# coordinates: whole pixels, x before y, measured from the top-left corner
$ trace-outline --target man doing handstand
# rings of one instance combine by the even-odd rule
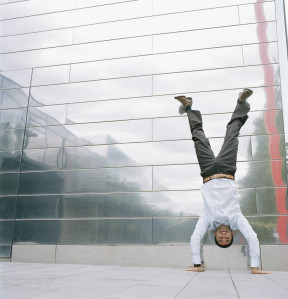
[[[184,96],[178,96],[174,98],[181,102],[179,113],[187,113],[195,148],[203,179],[203,183],[201,191],[204,202],[203,214],[199,219],[191,238],[191,250],[194,266],[194,268],[186,270],[199,272],[205,271],[201,264],[200,252],[202,239],[208,230],[215,230],[215,243],[222,248],[226,248],[232,245],[233,241],[233,234],[232,230],[239,230],[248,242],[251,261],[251,273],[256,274],[268,274],[269,272],[259,270],[260,256],[259,242],[256,234],[247,220],[242,214],[237,196],[237,190],[234,178],[236,170],[236,163],[238,147],[238,138],[240,130],[248,118],[248,113],[251,107],[245,100],[252,95],[253,91],[246,88],[239,95],[236,106],[230,121],[226,128],[226,133],[223,145],[217,157],[215,157],[208,140],[204,133],[202,125],[202,117],[200,111],[195,110],[191,110],[192,104],[192,98]]]

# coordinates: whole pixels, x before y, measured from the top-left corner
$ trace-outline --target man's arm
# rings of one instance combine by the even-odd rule
[[[246,239],[249,246],[249,250],[251,261],[251,273],[254,274],[269,274],[270,272],[259,270],[260,260],[260,251],[259,242],[256,234],[247,220],[241,213],[238,217],[237,221],[237,225],[239,230],[245,238]]]
[[[201,216],[198,221],[196,225],[195,229],[191,237],[191,242],[190,242],[192,258],[193,258],[194,268],[190,269],[186,269],[186,271],[195,271],[200,272],[205,271],[201,266],[201,243],[203,238],[207,231],[208,226],[208,222],[205,218],[204,216]]]

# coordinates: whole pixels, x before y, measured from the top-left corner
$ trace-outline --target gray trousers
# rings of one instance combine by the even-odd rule
[[[202,117],[200,111],[188,109],[186,109],[189,121],[192,137],[201,171],[201,175],[204,179],[215,174],[223,174],[234,175],[237,169],[236,165],[238,146],[239,143],[238,138],[241,128],[248,118],[247,114],[250,109],[249,103],[245,102],[242,103],[238,101],[230,121],[227,125],[225,138],[221,149],[217,157],[215,157],[210,145],[209,141],[205,135],[202,125]]]

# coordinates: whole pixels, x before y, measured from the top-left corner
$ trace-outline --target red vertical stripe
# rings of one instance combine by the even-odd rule
[[[280,135],[274,135],[279,133],[276,124],[276,110],[269,110],[264,113],[264,120],[266,129],[269,136],[269,147],[271,162],[271,170],[274,183],[276,187],[282,186],[286,186],[282,178],[281,172],[283,160],[274,160],[277,159],[281,159],[279,144]],[[264,72],[264,85],[269,86],[274,85],[275,80],[274,75],[274,70],[272,66],[269,58],[268,47],[268,43],[267,32],[267,25],[265,17],[263,4],[261,0],[259,0],[254,5],[255,16],[258,23],[257,28],[257,33],[260,44],[259,45],[259,53]],[[286,188],[276,188],[275,190],[276,200],[276,206],[279,214],[288,214],[286,203]],[[278,228],[277,226],[280,242],[283,243],[288,244],[288,230],[287,232],[288,217],[282,216],[278,216]],[[265,87],[265,91],[267,103],[267,109],[276,109],[275,97],[275,93],[274,89]]]

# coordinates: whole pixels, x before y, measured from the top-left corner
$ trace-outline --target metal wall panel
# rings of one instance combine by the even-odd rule
[[[137,167],[133,168],[109,168],[85,170],[36,172],[24,172],[20,174],[19,190],[19,194],[25,195],[44,194],[74,193],[115,192],[121,192],[125,191],[129,192],[142,191],[151,191],[152,187],[152,179],[151,175],[152,171],[151,167]]]
[[[13,241],[14,244],[48,244],[46,245],[53,244],[58,244],[61,236],[60,231],[60,222],[56,220],[51,220],[35,221],[31,220],[19,221],[21,220],[15,222],[15,226],[14,230]]]
[[[285,158],[284,135],[280,135],[274,134],[276,135],[263,135],[251,136],[253,161],[254,160],[267,160],[272,158],[277,159],[285,159]],[[277,155],[273,155],[270,151],[272,149],[279,149],[279,151]]]
[[[15,225],[14,238],[15,244],[59,244],[63,245],[78,244],[112,244],[152,244],[152,219],[118,219],[108,220],[102,219],[100,220],[81,220],[77,221],[73,220],[48,220],[38,221],[36,220],[16,221]]]
[[[67,146],[77,146],[81,145],[102,144],[124,143],[129,142],[136,142],[151,141],[152,137],[152,121],[148,119],[142,120],[135,120],[120,122],[98,123],[70,125],[65,126],[68,133],[64,144]]]
[[[12,109],[0,110],[0,127],[5,129],[20,128],[25,128],[27,109],[25,108],[20,108],[18,109]]]
[[[166,95],[162,96],[145,97],[126,99],[122,99],[115,101],[103,101],[69,104],[67,105],[67,122],[70,121],[74,123],[97,122],[147,118],[168,117],[176,116],[179,117],[178,109],[179,103],[174,100],[173,95]],[[234,90],[212,91],[196,93],[190,93],[186,96],[192,96],[193,100],[193,109],[198,110],[205,114],[233,112],[240,88]],[[272,87],[254,88],[253,98],[251,101],[251,111],[260,110],[267,110],[269,105],[269,98],[274,94],[274,101],[275,109],[282,109],[282,103],[281,94],[277,93],[278,86]],[[55,106],[58,111],[62,111],[66,108]],[[60,115],[57,119],[61,122],[62,118]],[[221,105],[218,104],[221,100]],[[54,112],[50,114],[55,114]],[[104,112],[109,111],[109,113]]]
[[[89,7],[93,6],[97,6],[110,4],[124,2],[128,1],[126,0],[98,0],[95,4],[95,1],[93,0],[77,0],[77,2],[76,7],[79,8]],[[138,1],[136,0],[130,0],[133,1]]]
[[[242,51],[241,47],[231,47],[227,48],[220,48],[197,51],[191,51],[167,54],[152,55],[141,57],[137,57],[122,59],[88,63],[71,65],[71,81],[75,81],[96,80],[112,78],[134,76],[148,75],[162,73],[166,73],[216,68],[243,66],[242,55]]]
[[[258,0],[238,0],[234,1],[226,0],[217,0],[212,2],[208,0],[197,1],[182,0],[178,0],[177,3],[175,1],[171,0],[155,0],[153,1],[154,7],[154,12],[155,14],[166,13],[170,13],[189,10],[194,10],[211,8],[216,7],[226,6],[239,5],[258,2],[256,1]]]
[[[153,36],[153,47],[154,53],[158,53],[196,49],[230,46],[265,42],[270,41],[277,41],[276,22],[271,22],[267,23],[260,23],[254,24],[238,25],[200,30],[192,30],[167,34],[162,34]],[[258,29],[264,27],[266,33],[265,37],[256,33]],[[193,43],[196,39],[198,43]]]
[[[3,245],[10,245],[12,242],[12,233],[14,221],[13,220],[11,221],[5,220],[7,221],[0,221],[0,230],[1,234],[0,235],[0,244]]]
[[[15,214],[16,196],[12,196],[7,197],[0,197],[0,209],[1,213],[0,215],[0,219],[13,219],[15,215]]]
[[[62,148],[48,148],[44,149],[25,150],[24,149],[22,158],[21,171],[33,171],[54,170],[61,169],[62,167],[63,152]]]
[[[184,117],[164,118],[160,118],[153,120],[153,134],[154,140],[165,140],[190,139],[191,137],[188,120],[186,116]],[[247,121],[247,125],[244,125],[241,131],[240,135],[263,135],[268,133],[266,126],[266,120],[273,117],[277,117],[277,127],[272,127],[270,134],[283,133],[283,125],[282,110],[270,110],[263,112],[262,111],[256,112],[250,112],[249,117]],[[221,116],[216,114],[209,115],[203,115],[203,126],[207,137],[225,137],[226,127],[227,123],[230,121],[232,114],[221,114]],[[213,127],[208,125],[213,122]]]
[[[275,12],[275,8],[274,1],[269,1],[271,2],[262,3],[258,3],[247,5],[243,5],[239,6],[239,13],[240,23],[242,24],[246,23],[261,22],[273,21],[276,17]],[[261,11],[261,14],[256,14]]]
[[[245,86],[253,89],[249,119],[241,130],[236,177],[239,201],[242,211],[258,235],[261,245],[287,244],[287,171],[285,161],[285,138],[280,70],[281,62],[278,21],[275,17],[275,1],[237,0],[196,1],[148,0],[131,1],[117,0],[105,0],[49,1],[40,0],[20,1],[0,1],[0,164],[0,257],[9,257],[12,244],[52,245],[152,245],[187,244],[203,208],[201,193],[202,180],[186,115],[180,116],[178,112],[179,104],[172,98],[182,93],[193,97],[193,109],[202,111],[205,131],[216,156],[221,148],[227,124],[233,111],[239,93]],[[235,244],[243,245],[242,250],[246,252],[242,235],[238,231],[235,235]],[[214,244],[214,232],[208,232],[205,244]]]
[[[142,17],[152,15],[151,1],[141,0],[139,1],[132,1],[105,6],[98,6],[75,10],[65,11],[65,10],[58,12],[50,13],[42,15],[35,15],[35,16],[6,20],[4,34],[7,35],[12,35],[40,31],[51,30],[61,28],[85,25],[100,22],[106,22],[130,18],[133,17]],[[70,1],[71,5],[76,5],[74,1]]]
[[[101,43],[85,44],[81,44],[70,46],[56,47],[27,51],[11,53],[5,53],[0,56],[0,59],[2,70],[8,70],[22,68],[43,67],[53,65],[75,63],[86,61],[98,60],[132,56],[150,54],[152,49],[152,36],[145,36],[143,37],[105,41]]]
[[[57,85],[51,85],[39,87],[32,87],[31,90],[30,105],[33,106],[49,105],[54,104],[70,103],[99,100],[130,97],[147,96],[152,94],[152,76],[144,76],[142,77],[135,77],[111,80],[93,81],[69,84]]]
[[[286,166],[283,160],[272,161],[238,162],[237,167],[236,177],[239,188],[267,187],[282,187],[286,185],[285,179],[286,175]],[[202,182],[200,175],[200,167],[196,164],[189,165],[153,166],[153,186],[154,190],[175,190],[200,189]],[[271,170],[274,166],[280,171],[278,180],[275,179]]]
[[[153,244],[171,244],[180,243],[185,244],[191,237],[191,233],[195,228],[198,218],[181,218],[175,217],[173,218],[168,218],[160,219],[162,218],[157,218],[153,220]]]
[[[40,85],[58,84],[61,83],[69,83],[70,67],[70,65],[61,65],[59,66],[55,66],[39,68],[34,68],[33,70],[33,74],[32,81],[31,85],[35,86]]]
[[[24,87],[29,87],[31,79],[32,70],[30,69],[26,69],[22,70],[6,71],[1,71],[0,74],[0,85],[1,89],[8,89]],[[1,58],[2,60],[2,56],[1,54]]]
[[[178,218],[154,219],[153,223],[153,227],[154,237],[153,242],[156,244],[179,244],[187,243],[187,239],[190,239],[191,235],[191,231],[195,228],[198,218]],[[260,244],[281,244],[281,237],[275,232],[279,224],[282,220],[287,221],[288,216],[264,216],[262,217],[247,217],[250,224],[257,234]],[[239,245],[244,243],[245,245],[245,240],[238,231],[234,235],[234,239],[233,244]],[[205,240],[204,244],[215,244],[214,238],[214,234],[211,230],[207,236]]]
[[[271,214],[275,215],[280,214],[288,214],[288,210],[287,209],[288,205],[287,190],[286,188],[263,188],[259,189],[256,189],[257,212],[257,214],[264,215]]]
[[[276,42],[271,42],[273,43],[268,43],[256,45],[255,44],[251,45],[247,45],[243,46],[243,55],[244,65],[257,65],[262,63],[265,64],[273,63],[277,63],[279,62],[278,55],[278,47]],[[264,58],[259,56],[260,51],[264,51],[260,48],[264,46],[267,53]]]
[[[59,195],[46,195],[42,196],[38,195],[36,196],[18,196],[17,203],[17,209],[15,219],[37,219],[42,218],[46,219],[53,218],[59,218]]]
[[[278,81],[281,81],[277,77],[277,70],[280,67],[276,64],[274,65],[253,66],[238,68],[230,68],[218,70],[210,70],[182,73],[176,73],[161,75],[156,75],[153,77],[154,95],[177,93],[186,93],[191,92],[213,90],[230,89],[248,86],[258,86],[275,85],[274,76],[266,78],[264,75],[271,68]]]
[[[61,147],[65,141],[65,137],[66,138],[68,133],[64,126],[52,126],[48,127],[42,126],[44,127],[26,128],[25,132],[26,144],[26,148],[36,148],[57,147]]]
[[[202,179],[200,175],[200,169],[198,164],[193,164],[189,165],[181,165],[159,166],[153,166],[153,191],[176,190],[183,190],[196,189],[200,189],[202,184]]]
[[[7,128],[9,129],[4,129],[0,130],[0,141],[1,139],[0,146],[0,150],[3,151],[15,149],[13,150],[19,150],[22,148],[23,144],[24,133],[24,129],[11,129]]]
[[[0,90],[0,107],[1,109],[14,108],[23,107],[27,107],[28,103],[29,93],[29,89],[27,88],[20,88],[18,89],[17,89]]]
[[[160,142],[138,143],[123,144],[104,146],[65,147],[63,154],[63,168],[67,169],[84,168],[117,167],[149,165],[185,164],[188,163],[197,163],[197,159],[192,140],[180,140],[178,141],[166,141]],[[243,161],[252,160],[250,137],[240,137],[239,140],[238,161]],[[210,139],[210,144],[216,156],[220,150],[224,140],[223,138]],[[27,150],[24,152],[27,156],[36,157],[38,152],[40,156],[45,155],[46,148],[45,150]],[[49,163],[47,163],[47,167],[49,170]],[[35,158],[35,162],[39,159]],[[54,149],[57,150],[60,152],[60,149]]]
[[[238,25],[238,12],[237,7],[224,7],[224,8],[184,12],[182,13],[174,14],[156,15],[152,17],[143,18],[121,21],[109,24],[99,24],[88,26],[75,28],[74,43],[120,38],[125,38],[133,36],[140,36],[145,35],[169,33],[173,32],[218,27],[225,26]],[[225,14],[225,18],[221,17]]]
[[[4,21],[0,21],[0,35],[1,37],[4,33]]]
[[[16,219],[39,219],[58,218],[83,219],[100,218],[155,217],[196,216],[200,216],[203,208],[203,200],[199,189],[192,191],[178,191],[127,193],[110,193],[80,194],[60,195],[48,195],[18,196]],[[272,206],[276,208],[276,202],[268,203],[269,195],[262,201],[262,197],[258,201],[258,190],[260,197],[262,189],[257,190],[257,209],[256,206],[256,193],[254,189],[241,189],[239,192],[241,209],[244,215],[251,215],[262,214]],[[4,207],[9,199],[10,208],[3,217],[8,218],[13,217],[16,199],[14,196],[7,198],[1,198]],[[273,195],[274,189],[264,189],[269,191],[268,194]]]
[[[100,194],[78,194],[64,195],[60,197],[60,202],[59,215],[64,218],[81,218],[126,217],[153,217],[184,216],[199,216],[201,213],[203,205],[203,201],[199,190],[194,191],[184,191],[154,192],[144,192]]]
[[[55,31],[50,31],[35,33],[31,33],[19,35],[0,37],[0,52],[5,53],[23,51],[31,50],[41,48],[55,47],[58,46],[71,45],[73,36],[73,28],[63,29]]]
[[[0,172],[16,172],[20,170],[21,158],[21,156],[22,152],[17,150],[9,150],[11,151],[6,151],[0,152]]]
[[[1,6],[1,10],[0,19],[9,19],[40,14],[56,12],[57,11],[73,9],[76,3],[76,0],[64,0],[60,1],[54,0],[49,0],[49,4],[44,0],[31,0],[27,1],[18,1],[14,3],[10,3],[6,5]]]
[[[3,258],[9,258],[11,254],[11,247],[13,246],[0,246],[0,257]]]
[[[48,106],[30,107],[29,106],[26,125],[28,127],[49,126],[54,125],[65,124],[66,118],[66,109],[67,111],[66,105],[52,105]]]

